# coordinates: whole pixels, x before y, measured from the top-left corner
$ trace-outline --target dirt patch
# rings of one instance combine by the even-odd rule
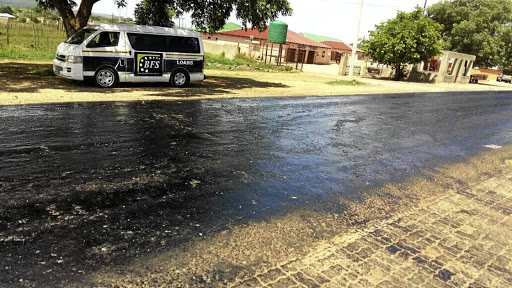
[[[282,216],[278,216],[263,222],[254,222],[247,225],[234,227],[208,239],[203,239],[199,236],[184,247],[145,259],[140,259],[132,265],[104,270],[90,278],[87,285],[103,286],[116,285],[137,287],[146,285],[153,286],[191,286],[196,287],[227,286],[266,271],[277,265],[290,262],[324,246],[339,241],[339,235],[357,233],[379,222],[385,221],[392,216],[398,217],[403,213],[426,203],[433,202],[448,191],[459,191],[500,173],[507,168],[512,152],[512,145],[501,149],[482,153],[463,163],[438,167],[436,170],[427,172],[425,177],[411,179],[405,183],[388,184],[380,189],[368,191],[363,203],[349,202],[339,199],[332,199],[347,208],[343,214],[326,213],[313,209],[305,209]]]
[[[76,102],[172,100],[212,99],[243,97],[279,97],[302,96],[322,96],[366,94],[463,91],[495,91],[512,90],[512,85],[485,85],[463,84],[431,84],[389,81],[366,78],[360,79],[365,85],[359,86],[341,85],[337,86],[329,85],[329,82],[346,79],[346,77],[318,73],[296,72],[266,72],[244,71],[205,70],[208,80],[193,84],[189,87],[184,89],[177,89],[165,84],[157,84],[147,83],[143,84],[131,83],[121,84],[117,89],[105,89],[97,88],[88,83],[63,79],[53,76],[51,63],[27,63],[5,62],[0,64],[0,105],[13,105]]]

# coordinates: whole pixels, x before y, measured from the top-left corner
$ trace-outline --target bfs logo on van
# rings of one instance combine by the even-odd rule
[[[162,63],[163,55],[160,53],[135,53],[136,64],[135,69],[136,67],[135,76],[162,76],[163,72],[163,67]]]

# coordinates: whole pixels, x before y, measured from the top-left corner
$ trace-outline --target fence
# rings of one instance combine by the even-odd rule
[[[0,25],[0,47],[4,46],[24,47],[28,48],[29,47],[44,48],[51,47],[55,48],[61,42],[66,39],[66,33],[61,24],[53,25],[37,23],[21,23],[10,21],[6,24]]]
[[[9,21],[9,24],[0,24],[0,58],[8,59],[41,60],[52,60],[55,56],[56,47],[67,38],[64,30],[61,24],[26,23],[21,23],[14,21]]]

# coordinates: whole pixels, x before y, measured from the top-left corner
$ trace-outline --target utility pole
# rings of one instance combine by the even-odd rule
[[[349,70],[349,80],[353,79],[354,68],[356,60],[356,52],[358,44],[359,38],[359,32],[360,28],[361,20],[363,5],[363,0],[360,0],[359,5],[359,11],[358,22],[355,36],[352,49],[352,54],[351,59],[352,63]]]

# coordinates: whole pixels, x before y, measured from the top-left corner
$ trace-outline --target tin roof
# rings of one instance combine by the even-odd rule
[[[255,39],[262,40],[268,40],[268,28],[263,31],[260,31],[256,29],[244,29],[228,31],[223,31],[217,33],[221,34],[235,36],[250,38],[251,36]],[[324,44],[315,41],[301,35],[291,30],[288,30],[287,37],[287,42],[296,44],[300,44],[309,46],[325,48],[331,48]]]
[[[342,40],[336,38],[320,35],[310,33],[302,32],[301,35],[306,37],[310,39],[318,42],[331,41],[342,42]]]
[[[0,13],[0,17],[12,18],[16,18],[16,17],[7,13]]]
[[[242,29],[242,26],[241,26],[237,24],[232,22],[229,22],[225,24],[218,32],[229,31]]]
[[[351,51],[352,49],[353,48],[343,42],[335,41],[322,41],[322,43],[334,49],[345,51]]]

